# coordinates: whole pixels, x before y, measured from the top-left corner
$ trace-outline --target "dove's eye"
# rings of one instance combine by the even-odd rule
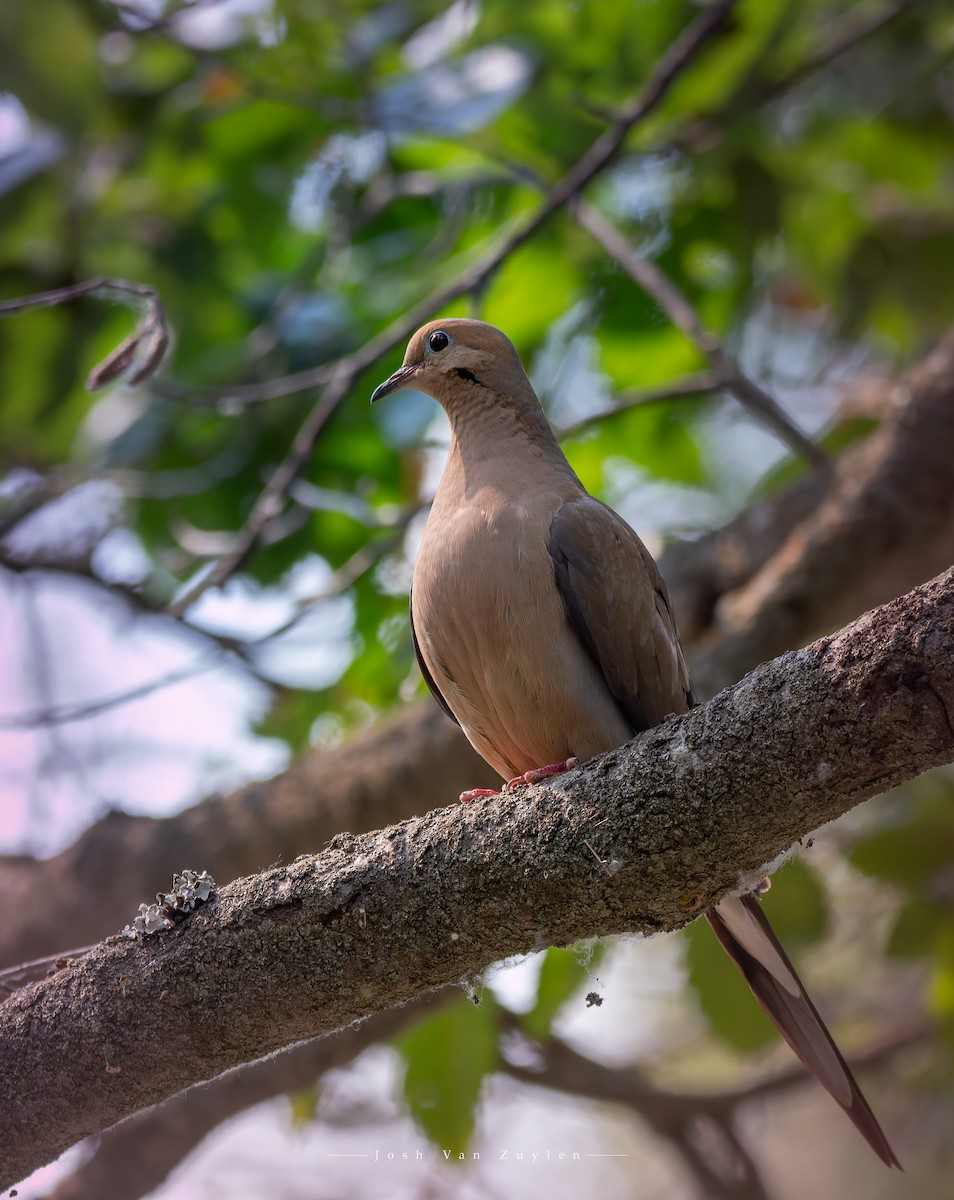
[[[429,350],[435,353],[442,351],[450,344],[450,339],[446,333],[442,330],[436,330],[428,335],[427,342]]]

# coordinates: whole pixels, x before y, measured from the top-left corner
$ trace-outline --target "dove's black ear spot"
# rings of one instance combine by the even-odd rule
[[[460,379],[470,382],[479,386],[485,386],[470,370],[463,368],[457,368],[455,372]]]

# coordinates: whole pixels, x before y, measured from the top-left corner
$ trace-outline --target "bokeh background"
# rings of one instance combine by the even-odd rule
[[[0,8],[0,301],[63,289],[59,304],[15,307],[0,318],[0,918],[0,966],[115,933],[178,867],[209,868],[219,881],[319,847],[337,829],[371,828],[408,815],[415,800],[380,777],[374,799],[285,825],[288,804],[323,808],[307,782],[324,761],[347,773],[349,746],[373,760],[379,727],[424,698],[406,620],[413,554],[448,441],[436,404],[411,392],[369,409],[369,392],[398,365],[408,333],[430,315],[475,315],[504,329],[517,346],[576,471],[678,567],[726,527],[793,494],[818,503],[813,453],[850,454],[883,430],[910,391],[903,383],[954,324],[954,17],[947,3],[738,0],[696,47],[675,41],[711,10],[684,0],[455,0],[169,0],[6,0]],[[333,1054],[226,1105],[211,1087],[191,1098],[194,1138],[144,1120],[133,1137],[82,1146],[20,1188],[20,1196],[455,1196],[757,1197],[950,1195],[954,1008],[954,829],[950,777],[939,773],[850,813],[783,868],[765,903],[861,1076],[908,1172],[888,1175],[820,1091],[800,1076],[706,931],[548,952],[461,983],[458,995],[348,1034]],[[857,589],[857,565],[845,554],[829,607],[797,644],[843,621]],[[682,615],[691,654],[721,636],[717,595]],[[610,130],[619,144],[561,197],[554,190]],[[91,877],[122,881],[95,915],[75,913]],[[669,71],[672,83],[643,116],[632,105]],[[937,548],[909,567],[908,587],[938,570]],[[251,803],[242,785],[268,778],[275,805]],[[437,771],[430,802],[451,802],[454,785]],[[768,422],[752,389],[787,415]]]

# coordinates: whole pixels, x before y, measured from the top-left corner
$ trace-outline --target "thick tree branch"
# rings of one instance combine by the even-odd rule
[[[305,1038],[327,1033],[425,991],[477,973],[504,956],[597,935],[676,928],[805,833],[876,793],[954,758],[954,575],[954,569],[804,650],[766,664],[712,701],[551,784],[478,804],[441,809],[375,834],[337,836],[325,852],[229,885],[181,927],[139,943],[114,938],[50,978],[16,994],[0,1010],[0,1129],[4,1130],[0,1186],[13,1182],[75,1141],[203,1079]]]
[[[838,459],[833,476],[811,507],[798,511],[814,490],[810,480],[778,502],[783,516],[798,516],[782,538],[777,537],[762,562],[754,561],[755,573],[737,580],[733,589],[719,599],[706,640],[711,643],[693,658],[693,676],[699,693],[708,695],[760,659],[768,658],[904,590],[954,561],[954,406],[954,333],[895,390],[893,411],[874,434]]]

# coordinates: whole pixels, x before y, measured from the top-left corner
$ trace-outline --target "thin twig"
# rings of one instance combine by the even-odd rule
[[[747,115],[772,103],[827,67],[871,36],[878,33],[923,0],[895,0],[878,13],[859,21],[849,19],[838,22],[834,31],[822,47],[776,79],[753,80],[750,76],[717,107],[689,118],[678,133],[669,136],[664,145],[654,147],[658,151],[665,149],[680,149],[692,152],[701,145],[710,144],[712,132],[723,129],[738,115]]]
[[[671,320],[703,353],[727,390],[771,427],[791,449],[816,467],[828,467],[828,457],[798,426],[775,399],[730,361],[719,338],[703,324],[701,317],[675,283],[654,263],[640,255],[609,219],[586,202],[576,199],[570,207],[579,222],[626,272],[634,282],[664,310]]]
[[[153,286],[111,277],[97,276],[92,279],[57,289],[0,302],[0,315],[14,315],[35,308],[56,306],[87,295],[108,295],[114,292],[123,303],[130,305],[139,301],[144,313],[134,332],[110,353],[106,358],[90,371],[86,384],[88,390],[96,390],[123,376],[131,386],[150,378],[160,366],[167,347],[169,338],[163,306],[157,290]]]
[[[24,962],[0,970],[0,996],[9,995],[30,983],[45,977],[54,971],[59,964],[64,964],[69,960],[80,958],[94,949],[98,943],[65,951]]]
[[[238,533],[233,548],[216,562],[210,571],[203,574],[167,607],[173,617],[180,617],[209,588],[222,586],[241,565],[254,547],[268,522],[279,515],[284,505],[288,490],[309,456],[315,443],[353,381],[355,373],[340,369],[329,384],[318,403],[311,409],[295,437],[289,450],[258,497],[246,521]]]
[[[880,12],[860,21],[846,21],[843,28],[823,47],[776,81],[767,83],[758,91],[756,102],[760,105],[771,101],[797,86],[807,78],[823,69],[873,34],[885,28],[924,0],[895,0]]]
[[[588,414],[564,425],[556,430],[558,438],[562,439],[576,436],[594,424],[630,410],[661,402],[683,399],[691,399],[704,394],[715,392],[726,386],[725,378],[718,371],[701,371],[653,388],[637,389],[628,389],[616,395],[613,405]]]
[[[231,444],[195,466],[152,471],[123,468],[107,468],[97,472],[97,477],[112,482],[126,497],[164,499],[202,494],[236,475],[249,464],[256,448],[253,432],[249,426],[238,426],[238,435]]]
[[[411,506],[392,527],[388,536],[369,540],[332,574],[326,586],[317,593],[297,601],[292,615],[278,627],[258,638],[244,643],[247,650],[275,639],[287,633],[318,605],[339,596],[355,583],[401,542],[412,519],[431,504],[429,498]]]
[[[107,711],[140,699],[220,666],[223,651],[217,651],[215,655],[166,674],[160,678],[98,700],[60,705],[49,705],[13,716],[0,717],[0,730],[24,730],[61,725],[98,716]]]

